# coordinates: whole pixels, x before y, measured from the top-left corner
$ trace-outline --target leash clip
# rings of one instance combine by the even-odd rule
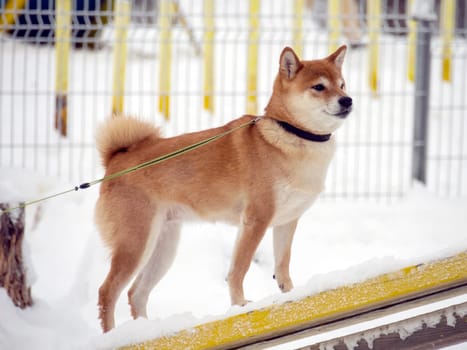
[[[253,124],[255,124],[259,122],[259,121],[263,119],[263,116],[258,116],[253,120]]]

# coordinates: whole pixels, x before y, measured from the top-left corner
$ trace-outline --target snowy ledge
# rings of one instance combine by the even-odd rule
[[[455,256],[421,265],[407,267],[395,272],[385,274],[357,283],[325,291],[309,296],[305,296],[296,300],[289,300],[290,296],[284,295],[282,299],[269,306],[245,312],[245,309],[237,309],[243,312],[219,320],[193,326],[170,335],[157,335],[157,325],[153,328],[156,336],[160,337],[146,342],[128,346],[123,349],[203,349],[211,347],[236,346],[286,334],[291,331],[295,331],[314,326],[342,317],[347,317],[365,310],[400,302],[407,298],[411,298],[463,283],[467,282],[467,251]],[[118,328],[119,336],[113,336],[113,340],[124,339],[131,339],[135,324]],[[139,338],[136,342],[146,340]],[[121,343],[114,346],[124,345]]]

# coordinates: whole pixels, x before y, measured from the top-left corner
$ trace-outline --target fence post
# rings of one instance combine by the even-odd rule
[[[124,0],[117,0],[115,6],[114,15],[115,41],[113,51],[113,82],[112,86],[113,90],[112,97],[112,115],[117,115],[123,112],[126,71],[127,55],[127,41],[128,31],[131,9],[131,5],[130,1]]]
[[[367,15],[369,35],[369,65],[368,63],[369,71],[369,87],[375,97],[378,93],[379,77],[379,39],[381,28],[381,0],[372,0],[368,2]]]
[[[249,0],[249,33],[247,55],[247,95],[246,108],[248,114],[255,115],[258,113],[257,100],[257,91],[258,69],[259,26],[260,14],[260,0]]]
[[[433,7],[425,13],[414,13],[413,17],[416,22],[417,33],[416,38],[415,79],[414,124],[413,139],[412,162],[412,179],[417,180],[426,184],[427,172],[428,125],[429,115],[430,80],[431,58],[430,52],[431,38],[431,23],[437,18],[434,14]]]
[[[215,4],[213,0],[204,0],[204,17],[205,25],[203,37],[203,107],[212,114],[214,111],[214,71],[215,67],[214,62],[214,45],[215,25],[214,21],[215,15]]]
[[[68,123],[68,103],[67,98],[69,78],[69,61],[71,40],[72,14],[72,0],[57,0],[56,3],[55,15],[56,19],[55,28],[55,58],[56,62],[55,71],[56,76],[55,86],[56,90],[55,101],[55,128],[59,131],[61,135],[65,137],[67,136]]]
[[[160,42],[159,47],[159,111],[164,117],[166,121],[170,119],[170,103],[171,83],[172,49],[172,33],[171,35],[172,28],[172,24],[174,13],[174,4],[173,0],[161,0],[159,3],[159,22],[160,34],[159,38]]]

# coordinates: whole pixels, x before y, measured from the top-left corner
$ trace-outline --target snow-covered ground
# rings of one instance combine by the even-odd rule
[[[97,290],[108,269],[107,253],[99,238],[93,223],[93,208],[97,194],[97,186],[82,192],[73,193],[27,208],[26,249],[34,306],[25,310],[15,309],[4,290],[0,290],[0,349],[24,349],[107,348],[168,333],[243,310],[230,307],[225,278],[235,237],[235,229],[222,224],[192,223],[185,226],[176,261],[166,277],[152,292],[149,304],[149,320],[132,321],[124,292],[117,307],[117,328],[106,335],[101,334],[97,318]],[[449,199],[439,197],[416,184],[413,189],[399,201],[389,204],[319,201],[305,215],[299,225],[293,248],[291,272],[297,288],[287,295],[280,295],[272,278],[273,264],[271,235],[267,235],[259,248],[245,281],[246,296],[255,302],[248,305],[248,309],[258,308],[271,303],[280,302],[341,285],[358,281],[406,266],[448,256],[467,250],[467,198]],[[0,169],[0,196],[10,201],[34,198],[68,188],[68,184],[22,170]]]

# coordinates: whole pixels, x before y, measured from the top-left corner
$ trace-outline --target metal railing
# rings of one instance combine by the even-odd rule
[[[338,133],[338,150],[330,170],[325,198],[398,199],[411,188],[414,176],[426,182],[428,187],[443,195],[456,196],[467,194],[467,144],[464,140],[467,130],[467,52],[466,9],[463,1],[448,0],[434,1],[436,19],[423,31],[411,20],[410,1],[384,0],[361,1],[351,0],[306,1],[302,0],[247,1],[143,0],[128,2],[120,0],[67,0],[53,1],[3,0],[0,4],[0,167],[19,167],[76,182],[86,181],[102,174],[94,142],[94,132],[98,124],[114,111],[120,111],[154,121],[168,135],[219,125],[248,112],[261,113],[268,100],[278,65],[278,57],[284,45],[293,46],[306,59],[322,58],[341,42],[351,45],[343,67],[347,88],[354,101],[354,111]],[[423,132],[425,139],[418,137],[415,115],[425,116],[430,125]],[[416,68],[426,70],[418,75],[429,79],[415,84]],[[68,2],[71,10],[59,10],[54,7]],[[424,176],[415,174],[415,169],[425,169]],[[425,107],[417,111],[417,106],[421,98]],[[419,61],[429,57],[430,66]],[[424,33],[430,36],[430,42],[423,38]],[[61,109],[66,108],[66,114],[56,112]]]

